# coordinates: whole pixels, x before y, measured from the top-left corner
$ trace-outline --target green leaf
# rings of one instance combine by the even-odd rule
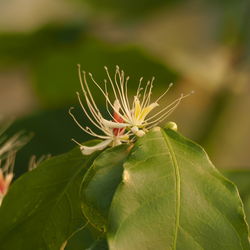
[[[238,188],[241,198],[244,204],[245,211],[248,223],[249,226],[250,224],[250,171],[248,170],[231,170],[227,171],[224,171],[224,173],[231,181],[235,183]]]
[[[81,182],[86,171],[93,161],[97,154],[89,156],[83,156],[79,149],[77,148],[68,153],[50,159],[42,163],[35,169],[20,177],[11,187],[8,194],[4,200],[0,210],[0,245],[1,250],[8,250],[12,249],[25,250],[32,250],[59,249],[62,245],[73,233],[84,225],[86,221],[81,212],[79,191]],[[87,143],[92,145],[94,142]]]
[[[232,250],[249,249],[248,231],[243,212],[242,204],[235,185],[222,176],[213,166],[204,150],[199,146],[170,129],[163,130],[156,128],[139,139],[132,150],[129,158],[124,165],[123,181],[118,188],[111,203],[108,233],[108,239],[110,250],[135,249],[183,249]]]
[[[65,248],[65,250],[85,250],[83,249],[92,250],[104,250],[108,249],[107,243],[105,238],[103,234],[95,229],[89,224],[88,225],[76,233],[69,239]]]
[[[82,206],[82,210],[85,216],[90,222],[93,225],[101,231],[106,231],[108,220],[108,215],[111,202],[114,194],[117,187],[120,183],[122,179],[123,165],[129,153],[130,145],[124,144],[122,145],[108,149],[99,155],[95,160],[92,165],[89,169],[84,178],[81,188]]]

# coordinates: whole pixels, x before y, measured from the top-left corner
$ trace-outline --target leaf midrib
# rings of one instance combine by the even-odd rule
[[[165,132],[161,131],[162,134],[165,141],[170,154],[171,159],[173,164],[175,174],[175,178],[176,200],[176,205],[175,212],[176,214],[175,219],[176,217],[175,224],[175,229],[173,243],[173,249],[176,249],[178,232],[179,227],[180,215],[180,172],[177,160],[173,149],[167,135],[166,136]]]

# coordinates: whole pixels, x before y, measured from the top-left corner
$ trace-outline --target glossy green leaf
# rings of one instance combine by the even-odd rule
[[[233,250],[249,249],[248,232],[243,212],[242,204],[235,185],[222,176],[213,166],[204,150],[199,146],[170,129],[163,130],[156,128],[137,141],[128,159],[124,165],[123,181],[118,188],[115,194],[111,205],[109,222],[108,239],[110,250],[158,249],[156,250],[179,249]]]
[[[126,144],[112,148],[108,149],[99,155],[95,160],[90,168],[86,174],[81,187],[82,206],[82,210],[85,216],[89,221],[93,225],[97,228],[102,231],[106,231],[109,210],[112,199],[114,194],[117,187],[120,183],[122,179],[123,165],[129,153],[130,146]]]
[[[77,232],[69,239],[65,248],[65,250],[104,250],[108,249],[107,243],[104,234],[99,231],[98,231],[88,223],[84,228]]]
[[[20,177],[11,187],[0,209],[0,250],[7,250],[15,249],[22,250],[32,250],[59,249],[66,240],[78,229],[85,225],[86,221],[81,212],[79,191],[81,182],[86,171],[93,161],[97,154],[86,157],[81,154],[80,150],[77,148],[68,153],[50,159],[42,163],[35,169]]]
[[[241,198],[244,204],[245,211],[248,223],[249,226],[250,224],[250,171],[248,170],[230,170],[228,171],[224,171],[224,173],[229,179],[235,183],[238,188]]]

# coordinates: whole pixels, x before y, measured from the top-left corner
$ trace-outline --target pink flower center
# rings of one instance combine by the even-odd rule
[[[116,136],[124,134],[125,130],[125,128],[113,128],[113,134]],[[114,117],[114,121],[119,123],[123,123],[123,121],[124,121],[122,117],[120,117],[118,113],[114,112],[113,117]]]
[[[1,179],[0,182],[0,194],[2,194],[2,195],[6,193],[6,188],[7,190],[6,184],[4,179]]]

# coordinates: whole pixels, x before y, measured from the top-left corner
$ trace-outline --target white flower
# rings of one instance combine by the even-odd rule
[[[98,150],[102,150],[108,146],[115,146],[120,144],[123,142],[129,142],[131,136],[135,136],[142,137],[149,129],[154,127],[172,113],[178,105],[182,99],[190,95],[191,94],[183,95],[183,94],[177,99],[156,113],[150,116],[151,111],[158,107],[160,101],[168,92],[172,85],[171,83],[164,93],[153,102],[151,100],[154,78],[146,83],[144,87],[142,85],[143,78],[140,79],[138,88],[132,102],[129,101],[128,92],[128,83],[129,77],[125,77],[125,73],[116,66],[114,79],[112,79],[106,66],[105,68],[108,80],[104,80],[104,87],[97,83],[90,72],[88,74],[93,83],[99,90],[104,97],[106,109],[110,117],[110,120],[104,118],[95,102],[87,80],[87,75],[85,71],[81,72],[80,66],[78,65],[79,76],[86,106],[83,103],[78,92],[77,93],[78,99],[82,109],[87,117],[103,134],[98,134],[88,127],[83,127],[74,116],[72,112],[72,108],[70,108],[69,113],[80,128],[85,132],[93,136],[105,140],[94,146],[90,147],[81,144],[73,139],[72,140],[78,144],[83,154],[88,155]]]
[[[86,104],[86,108],[82,101],[79,93],[77,91],[77,96],[81,107],[87,117],[92,123],[97,128],[102,132],[102,134],[98,134],[88,127],[83,127],[78,121],[75,117],[73,113],[72,114],[73,107],[70,108],[69,113],[78,126],[85,132],[93,136],[103,140],[105,140],[96,145],[91,147],[83,145],[73,139],[72,140],[79,145],[81,150],[84,155],[88,155],[98,150],[102,150],[108,146],[115,146],[120,144],[123,142],[129,142],[129,137],[132,132],[125,132],[125,128],[122,124],[122,119],[117,112],[119,110],[119,106],[115,103],[111,105],[113,108],[113,114],[108,110],[111,117],[113,119],[112,126],[109,126],[109,122],[103,117],[92,95],[88,85],[85,72],[83,72],[83,78],[79,65],[79,75],[81,86]],[[113,125],[116,124],[116,126]]]
[[[109,83],[112,90],[115,101],[115,105],[112,104],[109,94],[107,85],[107,81],[105,81],[105,90],[98,84],[89,72],[89,75],[94,83],[99,89],[104,96],[106,100],[106,106],[108,111],[109,105],[117,113],[122,120],[119,127],[129,128],[131,132],[135,135],[139,137],[144,135],[150,128],[154,127],[158,124],[164,120],[174,111],[181,101],[184,98],[188,96],[192,93],[186,95],[182,94],[174,101],[154,114],[150,116],[151,111],[158,107],[160,101],[169,91],[173,84],[171,83],[163,94],[155,100],[156,101],[151,102],[151,98],[153,86],[154,78],[146,83],[144,87],[142,85],[143,78],[140,79],[136,94],[133,99],[132,104],[129,100],[128,95],[128,83],[129,77],[125,77],[125,73],[116,66],[116,69],[114,79],[112,79],[106,66],[105,69],[108,77]],[[117,125],[117,122],[104,120],[104,125],[114,129]]]

